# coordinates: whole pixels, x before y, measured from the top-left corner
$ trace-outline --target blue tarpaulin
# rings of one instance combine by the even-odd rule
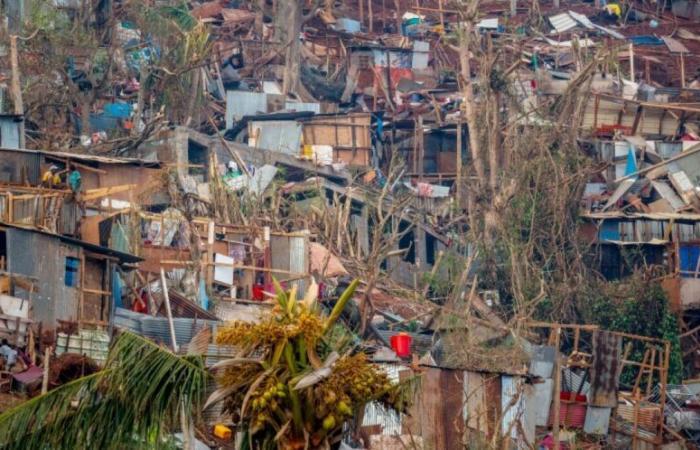
[[[121,102],[117,103],[108,103],[104,105],[104,115],[110,117],[125,119],[130,117],[132,109],[130,103],[124,103]]]
[[[122,301],[122,282],[118,271],[114,268],[112,275],[112,293],[114,304],[116,307],[120,308],[124,307]]]
[[[206,292],[206,285],[204,279],[200,279],[199,293],[199,297],[200,305],[204,310],[208,310],[209,306],[209,299]]]
[[[637,165],[635,151],[634,153],[634,149],[631,145],[628,151],[625,172],[625,176],[628,176],[637,173],[638,170]]]
[[[642,45],[640,46],[647,45],[651,46],[660,45],[664,45],[664,41],[656,36],[648,35],[642,35],[638,36],[633,36],[628,39],[635,45]]]
[[[679,249],[679,253],[681,276],[687,278],[692,278],[697,268],[698,260],[700,257],[700,246],[694,245],[680,245]]]
[[[602,222],[599,229],[599,241],[619,241],[620,239],[619,222],[616,220],[607,220]]]

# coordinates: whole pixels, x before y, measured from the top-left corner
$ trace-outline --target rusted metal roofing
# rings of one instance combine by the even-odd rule
[[[594,333],[593,342],[591,373],[589,400],[589,404],[599,407],[616,407],[618,402],[617,393],[619,386],[618,372],[621,367],[622,353],[622,341],[620,336],[610,332],[599,330]]]
[[[673,53],[690,53],[687,47],[679,41],[669,36],[663,36],[662,39],[669,50]]]

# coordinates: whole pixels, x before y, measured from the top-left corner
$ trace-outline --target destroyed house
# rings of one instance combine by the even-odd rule
[[[34,150],[1,148],[0,153],[0,183],[4,185],[38,186],[41,182],[42,175],[50,166],[55,165],[63,170],[73,167],[81,173],[82,188],[86,190],[112,188],[105,192],[113,199],[128,200],[130,195],[136,197],[143,193],[148,192],[160,171],[161,164],[157,161],[148,161],[130,158],[119,158],[82,154]]]
[[[54,329],[60,321],[78,322],[82,324],[106,326],[111,316],[113,304],[120,302],[119,293],[113,289],[115,273],[119,270],[130,270],[130,265],[141,261],[138,257],[102,247],[72,238],[33,229],[29,229],[7,224],[0,224],[0,261],[3,261],[5,271],[34,279],[37,289],[31,296],[26,292],[14,292],[15,296],[30,300],[30,318],[36,323],[41,323],[44,330]]]

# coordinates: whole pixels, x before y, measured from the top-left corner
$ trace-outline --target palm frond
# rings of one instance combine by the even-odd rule
[[[133,333],[124,332],[114,341],[104,370],[90,376],[81,378],[26,402],[0,415],[0,449],[93,448],[107,449],[128,448],[162,448],[165,426],[176,422],[181,407],[189,415],[201,404],[205,392],[207,373],[199,356],[180,357]]]

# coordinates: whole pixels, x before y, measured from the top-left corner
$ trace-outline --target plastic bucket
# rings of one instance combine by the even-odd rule
[[[263,295],[264,290],[264,286],[260,284],[254,284],[252,288],[252,292],[253,300],[260,301],[264,300],[264,293]]]
[[[400,333],[396,335],[390,337],[390,343],[392,348],[396,353],[398,357],[404,358],[409,357],[411,353],[411,348],[412,337],[405,333]]]

